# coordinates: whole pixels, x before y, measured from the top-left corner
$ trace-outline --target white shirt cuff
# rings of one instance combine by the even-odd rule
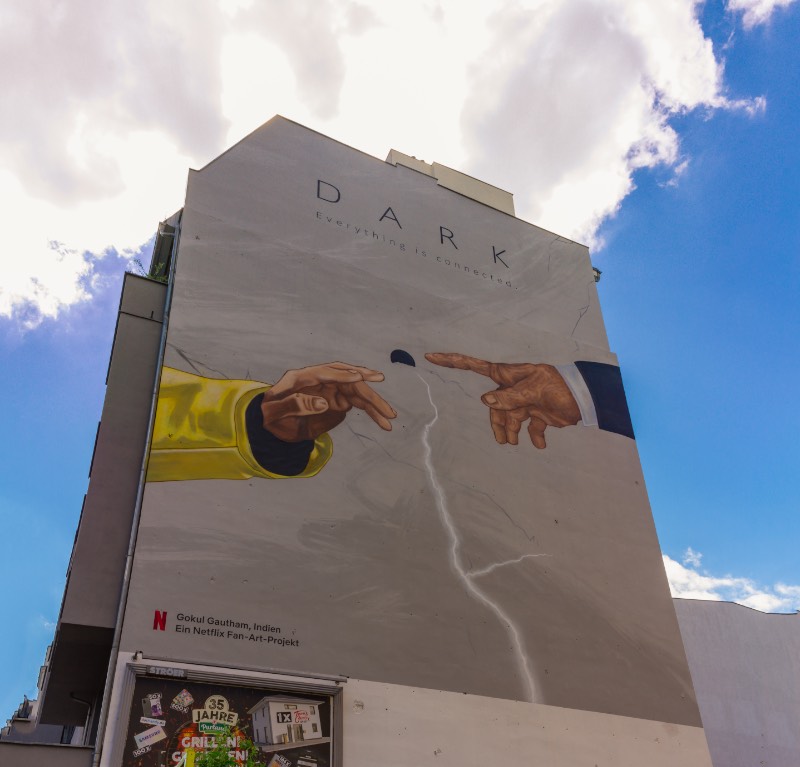
[[[596,410],[591,395],[585,382],[577,367],[571,363],[564,365],[558,365],[554,366],[561,375],[573,395],[580,410],[582,423],[585,426],[598,426],[598,422]]]

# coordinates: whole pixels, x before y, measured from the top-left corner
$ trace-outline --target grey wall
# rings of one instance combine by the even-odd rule
[[[714,767],[797,767],[800,763],[800,614],[766,614],[734,603],[676,599],[675,605]]]
[[[126,273],[107,379],[107,390],[90,471],[90,480],[75,540],[41,708],[41,721],[45,723],[84,725],[88,707],[75,701],[69,693],[90,701],[102,694],[117,613],[146,438],[162,328],[166,285]]]
[[[90,747],[37,744],[0,742],[0,764],[4,767],[87,767],[91,765],[93,751]]]
[[[89,488],[73,550],[61,618],[62,622],[114,628],[115,624],[123,572],[147,431],[162,325],[166,285],[128,274],[125,281],[107,381],[107,390],[92,463]]]
[[[344,728],[343,733],[344,764],[348,767],[373,767],[377,765],[428,767],[476,767],[484,765],[557,767],[712,767],[701,728],[564,708],[350,679],[343,687]]]

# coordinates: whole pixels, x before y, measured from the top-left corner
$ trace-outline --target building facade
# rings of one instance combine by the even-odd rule
[[[95,764],[111,767],[187,766],[222,737],[240,762],[252,747],[270,767],[501,763],[706,766],[712,763],[650,512],[619,368],[606,336],[587,248],[515,218],[511,195],[450,169],[393,152],[383,162],[282,118],[275,118],[201,170],[190,173],[184,209],[160,226],[150,273],[158,279],[126,277],[92,471],[41,705],[41,721],[84,727]]]
[[[772,767],[791,767],[800,763],[800,614],[768,614],[735,603],[676,599],[675,605],[699,702],[713,764],[717,767],[746,767],[763,764]]]

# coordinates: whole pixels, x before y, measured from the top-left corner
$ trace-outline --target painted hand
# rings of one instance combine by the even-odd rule
[[[521,425],[530,419],[527,429],[533,445],[541,450],[546,447],[545,430],[548,426],[561,427],[577,424],[581,417],[580,410],[569,388],[556,368],[546,364],[520,363],[516,364],[494,363],[455,353],[429,353],[424,356],[430,362],[445,367],[472,371],[488,377],[498,385],[497,389],[484,394],[480,399],[489,409],[491,427],[497,443],[517,445]]]
[[[390,420],[396,417],[396,411],[370,387],[369,383],[384,381],[383,373],[364,367],[338,362],[332,362],[288,371],[264,395],[261,407],[263,415],[263,427],[284,442],[297,442],[316,438],[341,423],[345,418],[348,411],[355,407],[365,411],[379,427],[387,431],[392,430]]]

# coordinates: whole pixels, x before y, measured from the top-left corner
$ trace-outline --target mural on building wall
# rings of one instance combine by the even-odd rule
[[[148,468],[148,481],[204,479],[247,479],[255,476],[271,478],[315,476],[331,457],[332,445],[328,432],[341,423],[352,408],[360,408],[382,429],[389,431],[396,412],[369,384],[385,380],[382,372],[337,361],[287,371],[273,386],[255,381],[212,379],[167,367],[163,368]]]
[[[157,410],[121,647],[155,657],[356,679],[515,700],[698,726],[700,721],[648,502],[616,357],[608,347],[587,249],[436,185],[436,179],[382,162],[280,120],[257,132],[191,177],[182,220]]]
[[[383,430],[390,431],[397,411],[369,385],[383,381],[384,373],[361,366],[335,361],[288,371],[273,386],[253,381],[212,379],[167,367],[163,369],[147,477],[149,481],[307,477],[315,476],[333,455],[329,431],[342,423],[352,407],[362,410]],[[482,395],[481,401],[487,407],[492,434],[499,444],[518,445],[520,429],[526,424],[532,445],[540,449],[546,448],[545,431],[547,427],[563,428],[580,422],[630,437],[634,437],[618,367],[612,365],[583,361],[559,366],[525,363],[494,363],[457,353],[427,353],[424,358],[436,365],[475,372],[494,381],[499,387]],[[412,356],[403,350],[395,350],[389,359],[416,366]]]
[[[425,358],[436,365],[470,371],[486,377],[498,384],[498,388],[481,395],[481,401],[488,407],[491,429],[498,444],[518,445],[520,429],[528,422],[527,430],[533,445],[540,449],[546,448],[545,431],[548,426],[561,428],[582,422],[586,426],[597,426],[601,429],[634,438],[619,368],[615,365],[585,361],[555,366],[547,364],[517,363],[496,363],[456,353],[427,353]]]

